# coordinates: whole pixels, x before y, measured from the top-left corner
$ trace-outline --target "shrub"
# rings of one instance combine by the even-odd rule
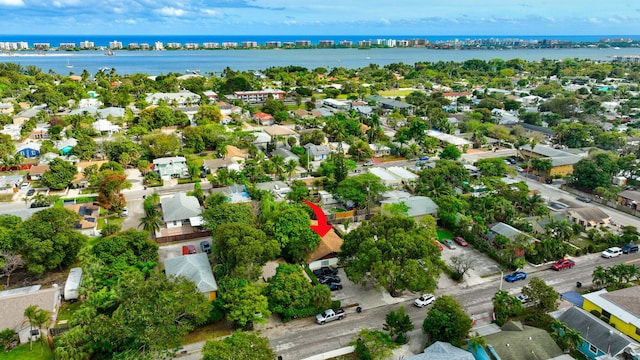
[[[591,310],[590,313],[595,316],[599,318],[601,317],[601,313],[597,310],[593,309],[595,310]]]

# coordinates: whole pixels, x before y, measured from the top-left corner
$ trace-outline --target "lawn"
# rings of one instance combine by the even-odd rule
[[[0,194],[0,202],[11,202],[13,199],[14,195],[13,193],[11,194]]]
[[[74,312],[80,308],[81,302],[73,302],[71,303],[67,302],[63,302],[57,316],[57,321],[59,322],[65,320],[71,320],[71,316]]]
[[[387,90],[383,91],[379,91],[379,95],[387,97],[396,97],[398,96],[403,97],[408,95],[412,93],[414,90]]]
[[[33,350],[30,350],[29,344],[20,345],[9,352],[0,352],[0,359],[5,360],[49,360],[53,359],[51,351],[48,346],[46,346],[39,340],[33,343]]]
[[[443,229],[437,229],[437,232],[438,240],[442,241],[444,239],[453,239],[453,235],[450,231]]]
[[[232,331],[231,331],[227,322],[224,319],[217,322],[203,326],[198,327],[193,331],[186,336],[182,344],[190,344],[199,342],[224,336],[231,335]]]

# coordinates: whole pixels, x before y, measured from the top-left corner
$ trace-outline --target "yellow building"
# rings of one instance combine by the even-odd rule
[[[519,149],[520,155],[527,161],[535,158],[540,159],[547,159],[551,160],[552,166],[548,173],[541,173],[537,171],[534,173],[539,176],[551,178],[558,177],[563,177],[573,173],[573,165],[582,159],[581,158],[571,153],[550,147],[547,146],[537,145],[532,149],[529,144],[523,146]]]
[[[584,295],[583,309],[590,312],[594,310],[598,311],[603,319],[620,331],[637,341],[640,341],[640,301],[637,300],[640,298],[640,286],[636,286],[628,288],[609,292],[605,289]]]

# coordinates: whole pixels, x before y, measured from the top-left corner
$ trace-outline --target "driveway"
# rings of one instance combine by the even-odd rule
[[[200,245],[200,242],[204,241],[212,242],[211,237],[202,237],[182,242],[163,245],[159,246],[159,257],[160,263],[164,264],[167,259],[182,255],[182,247],[189,245],[194,245],[198,253],[202,252]]]
[[[449,265],[451,266],[451,257],[456,256],[460,256],[465,259],[470,259],[474,262],[474,266],[465,274],[464,281],[467,285],[477,284],[486,281],[486,277],[500,273],[501,269],[498,263],[489,257],[477,250],[472,246],[462,247],[456,244],[455,249],[444,248],[441,258]],[[443,274],[442,276],[447,276]]]

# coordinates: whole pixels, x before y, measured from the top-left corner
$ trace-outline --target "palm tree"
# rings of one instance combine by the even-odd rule
[[[289,177],[289,179],[290,181],[292,177],[295,173],[298,165],[297,161],[290,159],[285,165],[285,170]]]
[[[161,219],[161,213],[155,209],[149,212],[145,211],[145,216],[140,219],[139,227],[142,227],[142,229],[150,233],[153,238],[157,232],[159,232],[164,222]]]
[[[275,174],[278,178],[281,178],[283,174],[284,170],[285,162],[284,158],[281,155],[277,154],[273,156],[270,160],[273,165],[273,169]]]
[[[603,287],[607,285],[608,281],[607,271],[601,266],[597,266],[594,270],[592,274],[592,280],[593,284],[599,287]]]
[[[51,314],[47,311],[42,309],[37,310],[33,319],[33,323],[35,327],[39,329],[40,333],[40,338],[43,343],[48,343],[48,335],[46,329],[50,321]],[[41,347],[41,355],[43,352],[45,347]],[[43,328],[45,329],[43,332]]]
[[[24,311],[23,315],[27,318],[26,322],[28,322],[30,326],[30,350],[32,350],[32,337],[31,333],[34,328],[42,329],[43,325],[45,325],[49,322],[50,314],[49,312],[43,309],[39,309],[37,305],[29,305]]]

